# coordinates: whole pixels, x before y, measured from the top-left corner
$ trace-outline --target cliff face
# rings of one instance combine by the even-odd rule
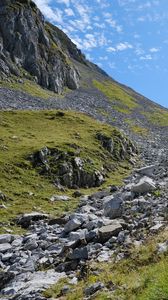
[[[77,48],[65,34],[55,26],[45,22],[42,14],[33,2],[29,0],[1,0],[0,5],[0,77],[3,78],[12,75],[20,76],[29,78],[35,81],[42,86],[57,93],[61,93],[64,87],[66,86],[71,89],[77,89],[79,86],[79,71],[72,63],[71,58],[75,59],[81,63],[85,63],[85,58]]]

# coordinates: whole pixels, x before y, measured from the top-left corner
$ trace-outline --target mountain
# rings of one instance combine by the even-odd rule
[[[0,5],[0,226],[0,299],[21,300],[74,299],[98,299],[149,300],[168,299],[167,279],[168,273],[167,253],[168,249],[167,211],[168,189],[168,110],[150,100],[128,87],[117,82],[97,66],[88,60],[70,39],[58,28],[46,21],[36,5],[30,0],[1,0]]]
[[[117,82],[111,78],[102,70],[97,66],[87,60],[81,52],[71,40],[60,29],[45,21],[43,16],[35,4],[29,0],[2,0],[0,4],[0,57],[1,99],[1,108],[4,109],[9,107],[18,109],[31,108],[43,109],[48,108],[74,109],[88,113],[97,118],[119,127],[129,134],[137,134],[145,136],[155,127],[163,127],[168,125],[168,110],[156,104],[129,88]],[[20,93],[19,91],[26,92],[27,95]],[[25,101],[19,101],[23,96]],[[4,89],[11,88],[10,92]],[[50,99],[45,102],[44,99]],[[62,94],[59,98],[58,94]]]

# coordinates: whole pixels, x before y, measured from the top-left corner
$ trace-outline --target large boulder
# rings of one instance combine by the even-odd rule
[[[146,176],[145,176],[141,178],[138,183],[134,184],[132,187],[132,192],[136,193],[137,194],[144,194],[152,191],[156,189],[156,186],[154,181],[150,178]]]
[[[123,201],[120,194],[117,194],[113,196],[108,196],[102,199],[104,201],[103,205],[104,211],[104,215],[109,218],[112,219],[116,218],[121,217],[122,213],[122,203]]]
[[[113,224],[101,227],[98,231],[99,233],[100,242],[103,243],[107,241],[113,236],[117,236],[122,229],[122,228],[121,224],[117,223],[115,224]]]
[[[136,170],[137,173],[141,175],[146,176],[153,177],[155,169],[156,169],[157,165],[149,165],[151,166],[146,166]]]

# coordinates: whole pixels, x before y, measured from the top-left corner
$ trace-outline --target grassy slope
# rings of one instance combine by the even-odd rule
[[[141,101],[137,101],[135,91],[131,96],[131,93],[129,93],[129,89],[127,90],[123,87],[116,83],[109,80],[93,80],[93,85],[100,91],[108,98],[109,98],[112,108],[121,113],[125,114],[128,118],[131,113],[135,110],[135,112],[138,108],[138,113],[144,117],[145,116],[148,121],[152,124],[154,125],[163,127],[164,126],[168,126],[168,110],[165,109],[158,106],[151,102],[146,102],[147,107],[148,109],[146,110],[141,103]],[[141,134],[145,134],[148,132],[144,132],[145,127],[138,126],[137,128],[137,125],[130,124],[130,128],[134,133]]]
[[[154,237],[150,237],[146,243],[146,244],[137,248],[133,248],[130,253],[130,257],[117,263],[90,263],[88,268],[98,272],[99,276],[91,275],[91,271],[88,271],[88,275],[85,280],[81,280],[76,287],[69,285],[71,291],[67,296],[60,298],[63,300],[76,300],[84,298],[84,288],[95,282],[102,281],[104,285],[112,288],[111,292],[107,291],[99,292],[92,297],[92,299],[99,300],[105,300],[109,299],[114,300],[168,300],[168,286],[167,282],[168,274],[168,259],[167,255],[161,255],[157,254],[157,244],[168,239],[168,228],[165,231]],[[49,298],[52,296],[56,297],[60,295],[60,291],[65,284],[68,284],[65,279],[58,284],[53,286],[43,293]]]
[[[113,83],[109,80],[102,82],[100,82],[96,80],[93,81],[94,86],[106,95],[111,101],[115,109],[119,111],[120,112],[127,113],[125,114],[132,112],[130,111],[139,106],[137,104],[135,99],[132,97],[125,91],[115,83]]]
[[[36,112],[28,111],[16,111],[4,112],[0,111],[0,190],[12,199],[6,202],[7,209],[0,209],[0,219],[6,227],[10,221],[18,214],[34,210],[48,212],[56,216],[66,212],[72,210],[77,206],[78,200],[73,198],[70,203],[66,203],[58,202],[54,204],[49,202],[49,198],[54,194],[60,193],[49,180],[41,176],[33,169],[31,164],[28,159],[31,154],[45,146],[52,148],[56,147],[61,149],[74,151],[73,145],[80,147],[81,151],[80,155],[85,158],[91,158],[95,167],[99,169],[106,161],[107,157],[103,148],[95,137],[97,131],[102,132],[114,138],[118,135],[118,132],[109,126],[96,121],[85,115],[67,111],[63,117],[58,116],[56,111],[40,111]],[[117,164],[115,171],[110,174],[105,185],[112,184],[121,184],[121,179],[129,173],[129,166],[127,162]],[[66,190],[65,193],[71,195],[73,194],[73,190]],[[91,189],[82,192],[88,193],[95,190]],[[115,166],[117,163],[112,160]],[[18,229],[13,227],[14,231]]]

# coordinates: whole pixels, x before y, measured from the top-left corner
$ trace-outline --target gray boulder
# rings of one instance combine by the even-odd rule
[[[155,168],[156,170],[157,165],[149,165],[151,166],[146,166],[142,168],[136,170],[137,173],[141,175],[146,176],[152,177],[154,174]]]
[[[12,246],[8,243],[3,243],[5,244],[0,244],[0,253],[4,253],[10,250],[11,250]]]
[[[0,235],[0,244],[9,243],[10,243],[14,240],[13,239],[11,234],[4,234]]]
[[[104,198],[103,199],[104,203],[103,205],[104,211],[104,215],[112,219],[116,218],[121,217],[122,213],[122,203],[123,201],[120,194],[119,194],[112,196],[108,196]]]
[[[113,236],[117,236],[122,229],[122,226],[118,223],[115,224],[104,226],[100,228],[99,228],[98,232],[99,234],[100,242],[104,242],[103,243],[110,239]]]
[[[88,250],[86,246],[85,247],[79,248],[74,249],[72,253],[69,254],[69,259],[74,260],[88,259]]]
[[[132,192],[136,193],[137,194],[144,194],[152,191],[156,189],[156,186],[154,181],[150,178],[146,176],[145,176],[141,178],[138,183],[134,184],[132,187]]]
[[[65,232],[68,233],[78,228],[82,225],[82,221],[76,218],[74,218],[70,220],[65,224],[64,229]]]

